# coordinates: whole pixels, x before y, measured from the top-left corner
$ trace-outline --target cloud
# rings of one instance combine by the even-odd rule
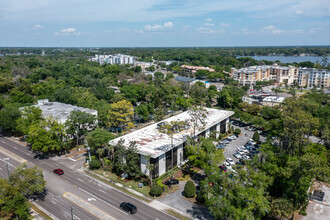
[[[201,28],[197,28],[196,30],[203,34],[208,34],[216,32],[215,31],[208,27],[199,27]]]
[[[318,32],[321,31],[326,30],[322,27],[315,27],[317,28],[313,28],[307,33],[313,34]]]
[[[44,27],[39,24],[37,24],[33,26],[32,29],[42,29]]]
[[[297,15],[303,15],[305,13],[301,10],[298,10],[294,13]]]
[[[212,23],[206,23],[203,25],[208,26],[214,26],[214,24]]]
[[[279,34],[283,33],[284,31],[279,29],[272,25],[269,25],[265,27],[260,30],[260,32],[266,33]]]
[[[164,27],[173,27],[173,23],[171,22],[165,22],[164,25]]]
[[[210,18],[206,18],[205,21],[207,22],[211,22],[213,20]]]
[[[57,36],[59,36],[72,35],[70,34],[76,35],[80,35],[80,32],[77,32],[75,28],[65,28],[67,29],[63,29],[58,32],[53,33]]]
[[[222,27],[230,27],[230,25],[226,23],[223,22],[219,25]]]
[[[165,28],[170,28],[174,26],[174,24],[172,22],[168,21],[169,22],[165,22],[164,25],[154,24],[156,25],[150,25],[148,24],[144,26],[144,29],[148,31],[160,31],[164,29]]]

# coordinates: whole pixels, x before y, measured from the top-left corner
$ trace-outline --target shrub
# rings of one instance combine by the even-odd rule
[[[162,182],[161,180],[157,180],[157,186],[158,184],[161,188],[165,187],[165,186]]]
[[[155,196],[157,197],[161,195],[163,191],[162,187],[158,185],[153,185],[150,190],[150,194],[151,196]]]
[[[196,192],[196,188],[194,184],[191,180],[190,180],[186,182],[184,189],[184,193],[187,198],[191,198],[195,196]]]
[[[253,138],[252,139],[257,142],[261,139],[260,138],[259,132],[256,131],[253,135]]]
[[[91,160],[89,163],[89,167],[91,170],[98,169],[99,169],[101,165],[99,161],[97,160]]]
[[[200,203],[204,204],[206,202],[206,198],[205,194],[201,191],[197,194],[196,200]]]
[[[238,128],[237,127],[234,131],[235,134],[239,135],[241,132],[242,131]]]
[[[91,158],[91,160],[97,160],[98,158],[94,155],[92,155]]]

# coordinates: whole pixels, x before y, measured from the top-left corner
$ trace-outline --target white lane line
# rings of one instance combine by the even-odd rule
[[[83,180],[79,178],[76,179],[80,181],[83,182]]]
[[[69,157],[67,158],[71,160],[75,162],[76,162],[76,160]]]
[[[100,189],[101,192],[106,194],[106,192]]]
[[[125,212],[118,208],[114,206],[99,198],[85,190],[81,188],[79,188],[80,190],[98,199],[104,203],[110,206],[123,213],[126,215],[127,215],[129,214]]]
[[[2,140],[1,141],[3,143],[7,143]]]
[[[17,147],[13,146],[14,149],[19,149]]]

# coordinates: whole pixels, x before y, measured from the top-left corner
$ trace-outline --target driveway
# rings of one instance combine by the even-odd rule
[[[181,181],[179,184],[179,189],[176,191],[172,193],[165,196],[165,197],[158,200],[159,201],[165,204],[190,215],[193,219],[205,219],[205,220],[209,219],[213,219],[213,216],[211,216],[207,208],[193,203],[185,199],[183,195],[184,187],[186,183],[186,181]]]

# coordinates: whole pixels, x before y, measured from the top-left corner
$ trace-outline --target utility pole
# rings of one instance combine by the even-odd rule
[[[7,172],[8,176],[8,180],[10,181],[10,176],[9,171],[8,162],[6,161]]]

